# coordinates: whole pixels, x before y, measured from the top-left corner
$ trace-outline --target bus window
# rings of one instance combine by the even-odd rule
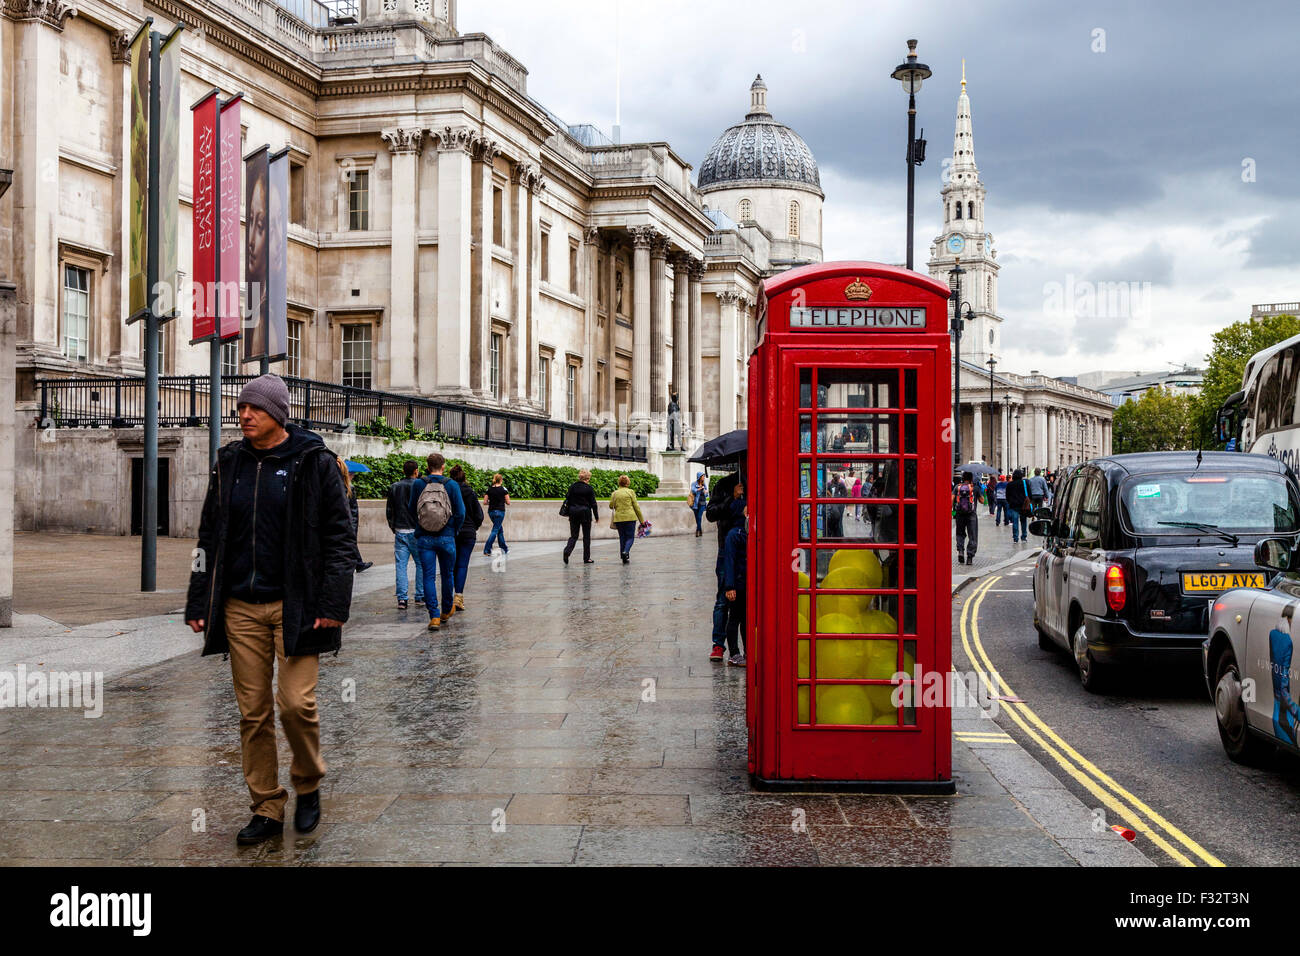
[[[1279,368],[1279,396],[1280,400],[1277,427],[1286,428],[1293,425],[1295,412],[1297,375],[1300,370],[1300,358],[1295,345],[1281,352],[1281,362]]]
[[[1276,428],[1278,423],[1278,414],[1281,396],[1279,388],[1279,356],[1274,354],[1260,371],[1258,392],[1259,398],[1256,414],[1256,436],[1264,434]]]

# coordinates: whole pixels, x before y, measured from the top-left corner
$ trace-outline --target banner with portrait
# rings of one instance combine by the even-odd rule
[[[287,148],[269,158],[268,227],[268,299],[267,354],[271,361],[283,360],[287,355],[287,249],[288,216],[290,197],[290,164]]]
[[[269,304],[268,287],[269,253],[268,219],[269,211],[269,146],[263,146],[244,158],[247,191],[245,211],[245,260],[246,298],[242,358],[243,363],[258,361],[270,355],[268,348]]]

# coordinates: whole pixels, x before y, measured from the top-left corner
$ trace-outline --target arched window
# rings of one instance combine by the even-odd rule
[[[798,202],[792,200],[789,205],[788,222],[788,237],[791,239],[798,239],[800,235],[799,226],[799,214],[800,210]]]
[[[975,219],[974,205],[973,200],[968,203],[968,218]]]
[[[962,206],[960,201],[955,202],[955,219],[962,219]]]
[[[742,199],[739,204],[738,215],[740,224],[752,221],[752,207],[750,199]]]

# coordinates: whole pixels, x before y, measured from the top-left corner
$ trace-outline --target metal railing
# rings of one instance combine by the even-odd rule
[[[643,462],[647,460],[645,436],[608,427],[583,426],[489,409],[285,376],[290,394],[290,420],[313,430],[344,431],[368,427],[382,416],[387,424],[401,428],[409,418],[415,428],[436,433],[439,441],[548,453]],[[143,378],[85,378],[39,379],[39,428],[126,428],[143,426],[144,388]],[[206,427],[210,405],[209,382],[206,376],[159,376],[159,427]],[[220,400],[223,425],[237,426],[236,400],[240,389],[255,375],[223,376]]]

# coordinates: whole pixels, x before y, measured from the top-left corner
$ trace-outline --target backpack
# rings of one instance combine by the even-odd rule
[[[435,534],[444,530],[448,524],[453,511],[445,484],[430,478],[417,501],[417,521],[424,531]]]
[[[969,514],[974,512],[974,497],[973,490],[970,484],[962,483],[957,487],[957,498],[956,509],[957,513]]]

